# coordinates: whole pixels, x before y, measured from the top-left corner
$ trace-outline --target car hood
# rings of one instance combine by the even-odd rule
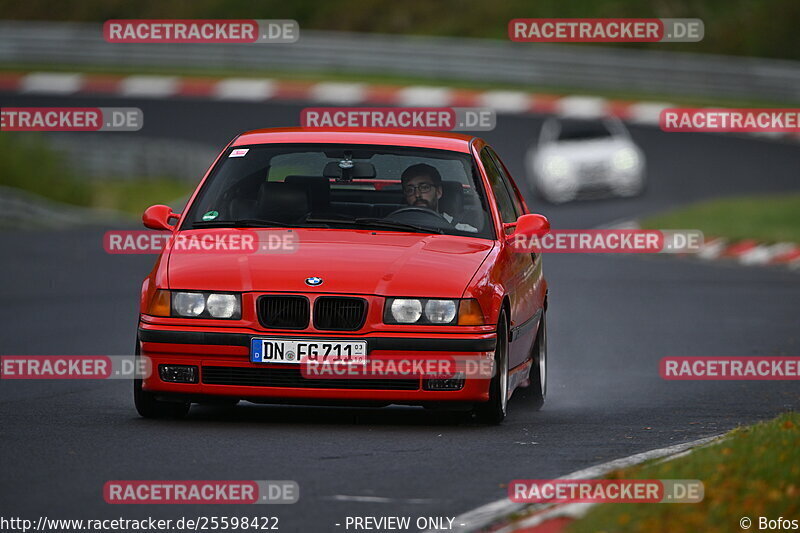
[[[292,235],[290,240],[293,244],[285,250],[230,253],[170,250],[168,260],[168,281],[171,289],[187,289],[217,291],[281,291],[440,297],[460,297],[471,279],[494,245],[493,241],[468,237],[364,230],[302,229],[289,230],[215,229],[213,235],[225,232],[229,235],[258,232],[260,242]],[[304,282],[308,277],[318,277],[323,279],[321,286],[311,287]],[[204,235],[204,230],[182,231],[181,235]]]

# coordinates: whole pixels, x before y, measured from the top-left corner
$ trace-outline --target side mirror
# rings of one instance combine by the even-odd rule
[[[153,205],[145,210],[143,214],[142,219],[144,226],[150,229],[159,230],[174,230],[174,225],[170,223],[170,219],[177,219],[180,215],[172,212],[171,207],[164,205]]]
[[[529,241],[534,237],[540,238],[550,232],[550,224],[547,218],[542,215],[536,214],[526,214],[519,217],[517,221],[514,225],[515,227],[513,232],[507,236],[507,242],[514,243],[523,238],[525,243]]]

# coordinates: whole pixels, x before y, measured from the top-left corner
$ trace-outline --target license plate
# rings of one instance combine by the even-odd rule
[[[256,363],[268,363],[291,364],[315,363],[365,364],[367,359],[367,343],[363,341],[340,341],[320,339],[285,339],[252,338],[251,343],[250,361]]]

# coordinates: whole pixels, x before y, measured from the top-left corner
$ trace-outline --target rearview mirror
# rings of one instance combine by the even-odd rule
[[[180,215],[172,212],[171,207],[164,205],[153,205],[145,210],[143,214],[142,219],[144,226],[150,229],[159,230],[174,230],[174,225],[170,223],[170,219],[177,219]]]

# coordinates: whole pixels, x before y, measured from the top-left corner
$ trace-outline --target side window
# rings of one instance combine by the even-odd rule
[[[512,201],[517,218],[524,214],[524,208],[513,187],[510,181],[510,178],[503,164],[497,155],[492,149],[487,147],[489,154],[498,170],[501,176],[502,180],[508,191]]]
[[[518,217],[516,215],[512,199],[499,171],[486,148],[484,148],[480,154],[481,161],[487,173],[492,190],[497,202],[503,223],[512,223],[516,221]]]

